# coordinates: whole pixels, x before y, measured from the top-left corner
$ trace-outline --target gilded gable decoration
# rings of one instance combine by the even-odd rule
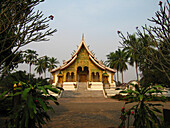
[[[97,60],[89,49],[90,48],[86,45],[84,37],[84,33],[82,36],[81,42],[77,49],[72,55],[72,57],[68,60],[61,66],[57,68],[52,70],[51,73],[56,75],[56,78],[53,74],[53,81],[56,86],[58,82],[62,82],[66,84],[67,83],[71,83],[75,84],[75,82],[82,82],[99,83],[103,83],[103,81],[107,82],[111,84],[113,80],[113,78],[110,78],[115,74],[116,70],[110,68],[105,66],[101,62]]]

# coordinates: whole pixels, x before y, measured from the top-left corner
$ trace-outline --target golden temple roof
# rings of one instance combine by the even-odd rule
[[[100,61],[97,60],[91,52],[87,46],[84,39],[84,34],[82,34],[82,39],[80,45],[79,44],[78,48],[71,58],[68,60],[61,66],[55,69],[51,70],[51,74],[52,73],[59,70],[63,70],[71,65],[77,58],[77,56],[82,47],[84,46],[84,47],[88,53],[89,55],[90,60],[97,66],[101,69],[103,70],[107,70],[111,72],[116,72],[116,70],[110,68],[105,66],[106,65],[101,64]]]

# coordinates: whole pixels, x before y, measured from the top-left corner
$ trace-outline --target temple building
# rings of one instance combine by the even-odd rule
[[[106,84],[110,86],[115,86],[114,83],[113,77],[116,71],[116,70],[110,68],[105,66],[101,62],[97,60],[89,49],[85,42],[84,37],[84,35],[83,34],[81,42],[78,48],[69,60],[65,61],[62,66],[52,70],[51,72],[53,76],[53,83],[54,85],[63,87],[66,90],[73,90],[78,88],[78,83],[83,82],[87,83],[87,88],[93,90],[102,90],[103,88]]]

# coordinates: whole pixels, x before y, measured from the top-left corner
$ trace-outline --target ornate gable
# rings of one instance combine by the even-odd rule
[[[82,40],[78,48],[74,54],[73,54],[72,58],[67,61],[61,66],[58,68],[52,70],[51,73],[54,73],[55,71],[62,70],[72,70],[76,69],[74,68],[76,65],[76,68],[80,66],[83,67],[87,66],[87,67],[91,66],[92,68],[92,70],[100,70],[105,71],[103,70],[108,70],[115,73],[116,71],[113,69],[107,67],[100,63],[94,56],[90,51],[86,44],[84,40],[84,33],[82,36]],[[70,68],[71,69],[66,69],[66,68]]]

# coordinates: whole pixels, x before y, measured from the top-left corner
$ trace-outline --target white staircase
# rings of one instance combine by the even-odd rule
[[[79,82],[77,86],[78,87],[77,90],[71,91],[65,90],[62,95],[62,97],[66,98],[70,98],[83,97],[104,97],[103,92],[103,90],[87,90],[87,83],[85,82]]]

